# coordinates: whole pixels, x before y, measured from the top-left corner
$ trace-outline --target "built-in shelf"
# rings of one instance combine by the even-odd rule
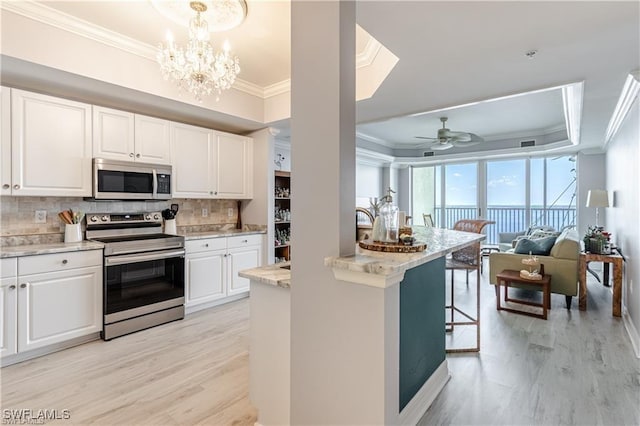
[[[276,220],[274,217],[274,231],[275,241],[271,242],[274,244],[274,257],[276,261],[291,261],[291,251],[289,243],[275,245],[275,242],[285,241],[289,241],[290,235],[290,220]],[[291,202],[290,183],[290,172],[282,171],[275,171],[274,177],[276,190],[274,194],[274,204],[277,211],[285,210],[290,211]],[[277,216],[280,218],[285,217],[290,218],[289,214]],[[277,196],[277,194],[289,196]]]

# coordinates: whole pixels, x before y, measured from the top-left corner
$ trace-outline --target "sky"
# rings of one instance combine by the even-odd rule
[[[526,159],[517,160],[495,161],[487,162],[487,206],[525,206],[526,170]],[[473,206],[477,204],[477,164],[473,163],[446,165],[446,205]],[[568,161],[568,157],[560,157],[556,159],[548,158],[547,163],[547,205],[562,206],[575,206],[575,201],[572,197],[575,189],[574,179],[575,173],[571,171],[575,166],[575,162]],[[542,206],[544,202],[544,159],[539,158],[530,160],[531,168],[531,206]]]

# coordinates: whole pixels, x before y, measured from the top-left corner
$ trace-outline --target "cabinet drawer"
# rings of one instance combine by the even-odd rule
[[[255,234],[253,235],[244,235],[240,236],[228,237],[227,242],[227,248],[233,248],[246,246],[261,245],[262,243],[262,234]]]
[[[207,251],[218,250],[222,250],[226,249],[226,238],[221,237],[219,238],[211,238],[194,240],[190,240],[185,242],[185,246],[186,254],[197,253]]]
[[[0,278],[4,278],[15,277],[17,276],[17,258],[4,258],[0,260]]]
[[[39,255],[20,257],[18,260],[18,266],[21,276],[25,275],[79,268],[93,266],[102,266],[103,255],[102,250],[91,250],[89,251],[84,251]]]

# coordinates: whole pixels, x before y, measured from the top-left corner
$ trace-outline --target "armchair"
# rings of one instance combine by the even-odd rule
[[[572,297],[578,295],[578,281],[580,246],[580,237],[575,229],[565,229],[558,237],[548,256],[538,256],[540,263],[544,265],[545,273],[552,275],[550,292],[565,295],[567,310],[571,307]],[[490,283],[496,286],[496,275],[502,271],[508,269],[517,271],[523,269],[522,259],[528,257],[528,254],[516,254],[512,252],[490,253],[489,261],[490,269]],[[513,285],[515,286],[539,291],[539,286]]]

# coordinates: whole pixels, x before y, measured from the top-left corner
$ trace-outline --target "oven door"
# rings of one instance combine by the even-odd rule
[[[105,324],[111,323],[173,307],[183,305],[185,292],[184,285],[184,249],[115,256],[109,256],[105,258],[104,310]]]

